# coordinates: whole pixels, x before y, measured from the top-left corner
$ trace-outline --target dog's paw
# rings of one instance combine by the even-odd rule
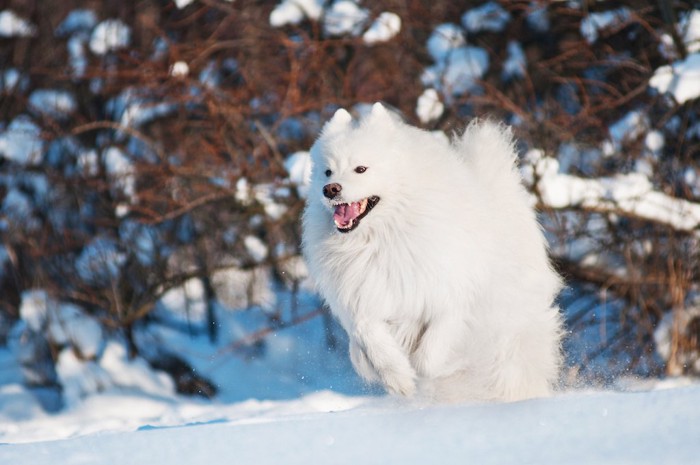
[[[446,375],[450,372],[445,354],[443,354],[435,350],[425,350],[425,346],[421,347],[412,355],[411,360],[417,371],[422,377],[431,378],[435,378]]]
[[[420,376],[427,378],[436,378],[446,376],[454,372],[455,359],[451,347],[447,342],[450,339],[443,334],[433,332],[426,332],[419,346],[411,355],[411,362]]]
[[[353,366],[356,371],[365,381],[372,382],[378,382],[380,379],[368,358],[366,352],[357,344],[351,341],[349,349],[350,357]]]
[[[399,395],[406,397],[412,397],[416,391],[416,375],[413,369],[399,371],[393,370],[381,374],[382,381],[386,389],[390,394]]]

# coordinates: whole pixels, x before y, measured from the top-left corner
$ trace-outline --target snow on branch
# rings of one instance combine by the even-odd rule
[[[534,184],[543,204],[549,208],[562,209],[577,207],[605,213],[612,213],[641,219],[669,226],[678,231],[689,232],[700,229],[700,204],[674,197],[654,189],[652,184],[643,173],[631,173],[593,179],[588,179],[559,172],[559,164],[556,159],[544,157],[540,150],[531,150],[526,157],[526,161],[530,163],[523,166],[523,175],[527,183]]]

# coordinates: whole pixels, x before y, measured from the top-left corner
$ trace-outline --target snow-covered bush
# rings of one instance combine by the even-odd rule
[[[454,132],[475,116],[492,115],[513,125],[521,143],[523,175],[541,212],[555,261],[571,284],[562,301],[572,335],[567,344],[573,368],[585,375],[633,370],[648,374],[683,365],[677,347],[693,349],[692,333],[671,331],[658,356],[654,354],[654,329],[660,322],[694,306],[700,278],[700,115],[698,42],[700,13],[684,3],[657,2],[640,9],[617,2],[504,1],[430,2],[284,0],[263,5],[249,0],[153,2],[104,6],[76,9],[56,0],[48,0],[1,11],[0,26],[0,321],[16,325],[1,338],[15,345],[32,384],[64,383],[78,397],[107,383],[103,349],[118,340],[128,347],[127,355],[163,368],[169,350],[153,351],[139,340],[142,327],[158,323],[220,337],[220,313],[247,308],[273,329],[305,321],[304,315],[322,315],[314,298],[289,313],[279,309],[304,290],[305,269],[299,257],[299,218],[308,179],[308,150],[324,121],[341,105],[361,112],[364,104],[382,99],[402,112],[409,121],[431,130]],[[31,296],[43,295],[57,307],[38,321],[21,310]],[[55,321],[57,317],[96,336],[91,350]],[[256,330],[237,349],[263,344],[270,331]],[[93,372],[93,383],[80,384],[72,374]]]

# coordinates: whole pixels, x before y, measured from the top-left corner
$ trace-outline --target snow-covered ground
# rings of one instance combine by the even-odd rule
[[[327,391],[315,393],[292,401],[268,402],[250,401],[232,405],[206,405],[143,397],[95,398],[90,400],[103,405],[85,405],[81,413],[74,413],[70,420],[82,436],[59,441],[0,445],[0,463],[18,465],[43,464],[161,464],[224,463],[287,464],[332,463],[336,464],[441,463],[625,464],[696,464],[700,448],[700,384],[688,386],[633,392],[570,392],[548,398],[505,404],[431,406],[381,397],[349,397]],[[119,433],[89,434],[96,423],[109,424],[109,417],[150,410],[154,414],[180,412],[179,421],[154,424],[146,420],[115,428]],[[61,417],[49,417],[19,426],[13,440],[30,439],[33,429],[61,423]]]

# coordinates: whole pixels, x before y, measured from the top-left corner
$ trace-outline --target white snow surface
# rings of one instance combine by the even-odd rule
[[[614,156],[618,154],[625,142],[635,140],[647,131],[650,125],[649,117],[645,112],[638,110],[632,110],[620,119],[610,125],[608,129],[610,136],[610,140],[604,143],[603,152],[607,156]]]
[[[120,119],[120,124],[126,127],[139,127],[148,123],[160,117],[166,116],[172,113],[176,110],[177,106],[168,102],[152,103],[140,101],[134,98],[133,101],[129,101]],[[175,75],[173,70],[172,74]]]
[[[502,78],[505,80],[516,78],[522,78],[525,76],[527,63],[525,54],[520,43],[516,41],[512,40],[508,42],[507,49],[508,54],[506,59],[503,63]]]
[[[483,31],[498,32],[502,31],[510,20],[510,14],[498,4],[492,1],[467,11],[462,17],[462,23],[467,31],[471,33],[475,33]]]
[[[5,131],[0,131],[0,156],[19,164],[27,166],[36,165],[40,163],[42,159],[42,153],[44,144],[41,138],[41,130],[30,118],[25,115],[18,115],[10,124]]]
[[[688,52],[692,53],[695,52],[700,52],[700,9],[696,9],[682,15],[677,27],[678,31],[681,35]]]
[[[88,63],[88,59],[86,55],[86,47],[89,36],[85,33],[78,33],[69,38],[67,42],[67,47],[69,58],[69,62],[73,72],[76,77],[81,77],[85,75]]]
[[[219,302],[229,308],[246,308],[252,306],[258,306],[263,309],[273,311],[278,297],[271,289],[272,285],[272,277],[270,269],[266,267],[257,267],[250,270],[246,270],[234,267],[223,269],[212,273],[211,282]],[[186,317],[193,319],[191,310]],[[204,321],[203,311],[199,321]],[[242,331],[239,336],[244,337]]]
[[[0,230],[5,230],[11,227],[20,228],[24,230],[33,232],[37,230],[41,227],[41,223],[34,215],[34,206],[30,197],[25,193],[12,186],[6,194],[2,202],[0,210]],[[15,223],[13,227],[11,223]]]
[[[416,113],[422,123],[426,124],[439,118],[444,112],[444,105],[440,100],[438,93],[435,89],[430,88],[425,90],[417,100]]]
[[[50,89],[37,89],[30,94],[29,102],[32,109],[46,116],[61,119],[66,118],[77,109],[77,103],[73,95],[69,91]]]
[[[102,329],[98,322],[79,307],[69,303],[60,303],[51,298],[45,290],[39,289],[25,290],[21,295],[20,316],[22,320],[30,330],[39,333],[46,327],[49,341],[57,345],[64,345],[69,344],[85,358],[94,358],[101,348],[102,340]]]
[[[98,236],[91,240],[82,250],[75,263],[76,270],[80,278],[87,283],[110,283],[117,279],[121,272],[121,267],[127,259],[126,255],[118,249],[117,243],[111,238]]]
[[[262,205],[266,214],[267,215],[274,220],[280,219],[287,211],[287,207],[283,204],[277,203],[274,199],[278,192],[273,184],[264,183],[255,185],[251,188],[249,188],[246,181],[239,186],[240,179],[236,186],[237,187],[236,198],[240,198],[242,202],[250,201],[246,196],[252,193],[254,198]]]
[[[473,46],[462,46],[451,50],[444,60],[426,69],[421,77],[424,85],[441,90],[447,96],[458,96],[479,88],[478,82],[485,74],[489,66],[489,56],[484,48]]]
[[[186,77],[190,72],[189,66],[186,62],[182,61],[177,61],[171,66],[170,71],[170,75],[174,77]]]
[[[590,44],[596,42],[601,31],[616,26],[622,25],[630,19],[631,15],[631,11],[625,7],[619,9],[596,13],[591,13],[582,20],[580,26],[581,33]]]
[[[251,235],[247,235],[244,239],[244,245],[249,254],[253,260],[257,263],[262,262],[268,255],[268,249],[264,242],[256,236]]]
[[[49,460],[54,465],[102,464],[127,463],[134,465],[211,463],[307,465],[311,463],[364,464],[480,463],[594,464],[627,464],[694,463],[700,450],[700,384],[690,386],[638,392],[578,392],[508,404],[473,404],[432,406],[386,398],[350,397],[324,390],[290,401],[248,401],[227,405],[166,398],[107,393],[93,398],[64,415],[50,416],[31,411],[32,418],[1,425],[5,445],[0,447],[0,462],[15,465],[43,464]],[[0,391],[0,397],[31,409],[31,401],[13,386]],[[31,442],[61,436],[69,439],[49,442]],[[9,409],[10,401],[0,405]]]
[[[131,36],[131,29],[123,21],[116,19],[109,19],[102,22],[95,27],[90,38],[89,45],[91,51],[98,55],[103,55],[109,52],[123,48],[129,45]]]
[[[323,10],[324,0],[284,0],[271,11],[269,20],[272,27],[280,27],[291,24],[299,24],[305,19],[318,20]]]
[[[358,36],[369,17],[369,11],[361,7],[355,2],[351,0],[336,0],[325,12],[323,19],[323,29],[325,34],[331,36],[341,36],[347,34]]]
[[[445,95],[448,100],[453,96],[457,96],[479,88],[478,82],[488,69],[489,65],[488,51],[480,47],[467,45],[461,28],[457,25],[450,23],[445,23],[437,26],[433,31],[427,42],[428,51],[435,61],[434,65],[425,69],[421,77],[422,82],[426,87],[435,89]]]
[[[7,9],[0,12],[0,37],[10,38],[11,37],[32,37],[36,32],[36,27],[28,21],[20,17],[12,10]]]
[[[336,0],[332,2],[325,2],[321,0],[283,0],[271,11],[269,19],[270,25],[274,27],[282,27],[288,25],[296,25],[307,19],[315,21],[320,20],[324,34],[328,36],[341,36],[345,35],[360,36],[364,30],[363,41],[368,45],[389,40],[400,31],[401,24],[400,17],[394,13],[388,12],[381,13],[371,25],[365,30],[370,15],[369,11],[359,5],[359,1],[347,0]]]
[[[528,25],[535,30],[539,32],[547,32],[550,28],[550,21],[547,9],[546,3],[534,1],[530,3],[526,20]]]
[[[56,29],[56,35],[63,37],[82,31],[91,31],[97,23],[97,16],[93,10],[85,9],[76,9],[71,11]]]
[[[134,167],[129,157],[119,148],[114,146],[109,146],[103,151],[102,156],[106,171],[108,175],[113,182],[116,188],[122,191],[123,194],[135,201],[135,186]]]
[[[661,93],[670,93],[678,103],[682,104],[686,102],[700,97],[700,53],[694,53],[687,56],[685,60],[679,60],[670,65],[663,66],[657,69],[649,82],[650,87],[655,89]]]
[[[392,12],[382,12],[373,22],[362,37],[363,41],[367,44],[374,44],[388,41],[397,35],[401,29],[401,18],[396,14]]]
[[[182,9],[186,7],[195,2],[195,0],[173,0],[175,4],[178,9]],[[234,1],[235,0],[224,0],[230,3]]]
[[[193,3],[196,0],[174,0],[174,2],[178,9],[180,9],[184,8],[189,5]]]
[[[557,209],[561,209],[573,206],[580,206],[594,210],[613,213],[618,212],[668,225],[680,231],[692,232],[700,226],[700,205],[656,190],[645,174],[636,172],[594,179],[588,179],[560,172],[558,160],[552,158],[542,157],[542,151],[532,150],[525,156],[530,165],[524,164],[522,168],[524,180],[533,180],[533,172],[539,176],[537,187],[543,201],[547,206]]]
[[[302,197],[306,197],[308,191],[311,178],[311,164],[310,153],[306,151],[298,151],[288,156],[285,161],[284,166],[289,175],[289,180],[296,185],[299,193]]]
[[[6,68],[0,76],[0,92],[7,92],[9,93],[17,89],[20,85],[22,80],[22,76],[19,71],[15,68]]]
[[[661,152],[665,145],[665,138],[662,132],[657,130],[651,130],[646,134],[645,139],[645,146],[647,150],[654,154],[658,156]]]
[[[54,307],[54,311],[49,316],[49,335],[52,341],[58,344],[70,344],[83,358],[90,359],[96,358],[102,347],[103,337],[103,332],[99,322],[93,317],[87,314],[79,307],[70,303],[62,303]]]
[[[436,62],[444,61],[451,50],[462,46],[466,43],[462,29],[458,25],[450,23],[445,23],[437,26],[433,31],[427,42],[427,48],[429,53]]]
[[[19,311],[21,319],[25,322],[30,329],[37,332],[41,331],[45,324],[49,314],[49,308],[51,304],[48,294],[43,290],[35,289],[24,291],[21,296],[21,302]]]

